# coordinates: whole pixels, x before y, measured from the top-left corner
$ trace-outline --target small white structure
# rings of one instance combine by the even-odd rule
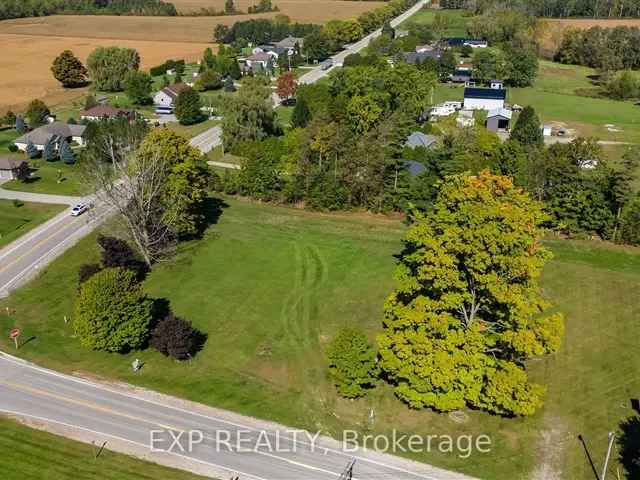
[[[453,114],[456,112],[456,108],[442,104],[443,105],[438,105],[431,109],[429,113],[430,117],[445,117]]]
[[[473,48],[487,48],[488,46],[488,42],[484,40],[480,40],[468,39],[464,41],[463,45],[472,47]]]
[[[169,107],[173,107],[174,103],[181,92],[190,87],[184,83],[178,83],[176,84],[170,85],[164,88],[160,91],[155,94],[153,98],[154,103],[156,106]]]
[[[476,110],[480,109],[489,111],[504,108],[506,97],[506,90],[502,89],[482,88],[477,88],[469,87],[464,89],[464,97],[463,108],[469,110]]]
[[[552,135],[552,126],[548,124],[544,124],[542,128],[543,132],[543,136],[547,137]]]
[[[473,110],[460,110],[457,117],[456,121],[459,126],[463,128],[470,127],[474,126],[475,122],[473,115]]]
[[[442,106],[446,108],[452,108],[456,110],[461,110],[462,108],[463,102],[459,101],[446,101],[442,103]]]
[[[491,80],[490,84],[490,88],[493,89],[497,89],[499,90],[504,88],[503,83],[503,81],[499,80]]]

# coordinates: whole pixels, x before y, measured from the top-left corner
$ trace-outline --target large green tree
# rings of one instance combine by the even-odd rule
[[[122,352],[142,347],[148,338],[151,319],[151,302],[143,293],[141,285],[137,283],[135,273],[121,268],[107,268],[95,274],[81,285],[75,308],[74,329],[82,345],[97,350],[103,350],[111,352]]]
[[[140,61],[140,56],[136,50],[128,48],[114,47],[98,47],[90,54],[87,61],[87,65],[94,87],[99,90],[108,91],[122,91],[124,87],[124,82],[125,78],[128,73],[139,69]]]
[[[29,104],[25,113],[25,116],[31,128],[36,128],[45,124],[50,114],[50,111],[48,107],[43,101],[38,99],[33,99]]]
[[[456,175],[446,179],[431,210],[418,216],[405,237],[405,247],[396,273],[397,289],[386,301],[384,309],[384,329],[379,338],[381,364],[399,397],[415,408],[427,407],[447,411],[469,406],[509,415],[530,415],[542,404],[543,386],[529,382],[525,369],[525,360],[558,351],[563,333],[563,320],[560,314],[547,315],[543,313],[549,306],[542,296],[538,281],[542,268],[551,255],[540,243],[541,232],[539,226],[545,218],[540,204],[532,200],[507,177],[495,176],[485,171],[476,176]]]
[[[65,50],[55,59],[51,68],[54,78],[60,82],[65,88],[75,87],[85,84],[87,80],[87,70],[80,60],[69,50]]]
[[[137,105],[146,105],[152,103],[151,94],[153,86],[153,78],[147,73],[134,70],[126,74],[123,84],[124,90],[126,94],[132,102]]]
[[[175,107],[175,115],[181,125],[191,125],[199,122],[203,120],[204,116],[201,110],[202,106],[198,92],[191,88],[186,88],[181,91],[176,100]]]
[[[541,146],[543,143],[543,135],[541,123],[533,107],[527,105],[520,114],[512,131],[510,138],[517,141],[526,146]]]

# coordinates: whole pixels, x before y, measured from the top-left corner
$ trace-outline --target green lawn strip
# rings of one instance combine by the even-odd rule
[[[438,10],[425,8],[419,11],[406,20],[400,25],[400,29],[406,28],[409,24],[413,23],[429,25],[433,24],[437,13],[448,20],[448,25],[440,35],[444,37],[463,37],[467,36],[467,26],[471,18],[469,13],[463,10]]]
[[[83,182],[79,164],[72,165],[68,165],[61,161],[50,162],[40,159],[30,161],[31,177],[25,182],[14,180],[3,184],[2,187],[8,190],[61,195],[78,196],[88,194],[89,190]]]
[[[102,451],[99,457],[95,458],[96,447],[28,427],[0,415],[0,428],[3,432],[0,436],[0,470],[4,480],[42,479],[51,480],[66,480],[71,478],[103,480],[152,479],[169,478],[177,480],[204,478],[187,472],[169,468],[110,451],[106,449]]]
[[[560,354],[531,364],[533,376],[550,386],[545,408],[530,419],[507,419],[469,410],[467,422],[459,423],[445,414],[408,409],[394,397],[390,387],[382,385],[363,400],[349,401],[338,398],[325,372],[324,346],[342,325],[356,325],[368,331],[372,340],[381,327],[382,302],[394,287],[392,274],[405,227],[400,221],[363,214],[328,215],[226,199],[228,206],[203,241],[185,244],[173,261],[158,265],[145,283],[150,296],[169,299],[176,314],[190,320],[209,337],[204,349],[190,364],[176,363],[150,350],[121,356],[84,350],[73,337],[72,324],[65,325],[63,317],[72,315],[78,266],[98,259],[94,236],[87,238],[46,269],[40,277],[0,304],[0,313],[5,305],[14,309],[11,318],[0,315],[0,330],[20,325],[25,335],[37,337],[17,353],[31,360],[61,370],[81,372],[122,380],[201,402],[290,425],[339,435],[346,427],[369,432],[367,418],[372,407],[376,415],[372,433],[389,433],[393,430],[423,435],[489,435],[493,441],[492,452],[461,458],[460,452],[443,454],[434,446],[430,453],[410,454],[412,458],[488,479],[526,479],[545,450],[539,432],[557,424],[564,444],[560,461],[567,474],[561,478],[582,478],[568,473],[582,472],[585,462],[574,441],[577,425],[585,436],[596,438],[630,413],[613,407],[621,400],[597,391],[599,385],[626,387],[624,381],[639,366],[631,350],[612,349],[590,355],[602,324],[617,321],[614,337],[634,320],[628,309],[637,308],[640,301],[631,295],[640,280],[640,266],[634,254],[591,243],[549,240],[557,256],[544,271],[543,286],[557,309],[566,313],[569,334]],[[574,407],[570,400],[579,398],[588,405],[590,394],[610,414],[607,418],[596,415],[585,422],[581,408]],[[134,376],[129,365],[137,356],[146,366]],[[614,361],[621,374],[612,378],[610,369]],[[1,347],[14,350],[7,339],[0,336]],[[594,335],[589,342],[582,339],[582,331]]]
[[[182,125],[176,122],[173,122],[166,125],[167,128],[189,139],[194,137],[220,124],[220,121],[216,120],[208,120],[192,125]]]
[[[55,205],[36,203],[24,203],[20,206],[16,206],[12,200],[0,200],[0,248],[3,247],[26,233],[30,230],[45,222],[65,209],[66,207],[62,205]]]

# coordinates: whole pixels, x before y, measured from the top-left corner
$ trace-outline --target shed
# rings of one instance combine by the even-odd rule
[[[505,108],[502,108],[489,111],[486,122],[486,128],[491,131],[496,132],[501,131],[505,131],[509,130],[510,126],[510,122],[512,117],[512,111]]]

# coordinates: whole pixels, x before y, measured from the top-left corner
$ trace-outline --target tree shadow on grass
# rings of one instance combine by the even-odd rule
[[[203,206],[205,228],[207,228],[218,223],[221,216],[222,216],[224,209],[228,208],[229,206],[225,201],[219,198],[213,197],[208,197],[204,202],[204,208]]]
[[[618,440],[619,460],[625,471],[625,478],[630,479],[636,479],[640,478],[640,416],[633,416],[620,423],[620,428],[621,432]]]

